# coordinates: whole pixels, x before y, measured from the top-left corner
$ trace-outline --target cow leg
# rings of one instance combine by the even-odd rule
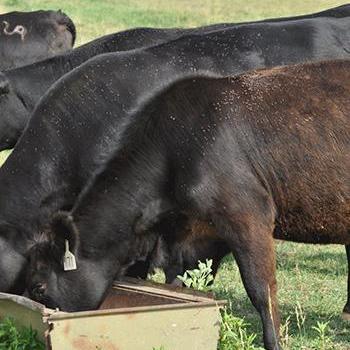
[[[276,267],[274,246],[274,242],[272,234],[273,229],[253,220],[242,221],[243,215],[238,215],[237,220],[233,220],[231,225],[222,225],[223,218],[216,221],[221,224],[215,226],[223,234],[232,251],[238,265],[244,286],[252,303],[259,313],[262,321],[265,348],[271,350],[280,350],[279,341],[279,330],[280,322],[276,296],[277,291],[276,274]]]
[[[166,283],[169,283],[176,286],[182,286],[182,282],[176,277],[179,275],[183,275],[185,271],[184,270],[184,266],[183,259],[180,247],[176,247],[175,252],[173,252],[170,258],[168,265],[164,270],[165,275],[166,279]]]
[[[178,286],[183,286],[183,283],[177,278],[178,274],[182,276],[187,270],[192,270],[198,268],[198,260],[200,260],[205,261],[205,259],[212,259],[212,270],[211,274],[213,275],[214,279],[220,266],[221,259],[230,251],[227,251],[226,245],[224,250],[223,248],[217,255],[213,257],[209,255],[205,257],[201,256],[196,260],[187,261],[185,257],[183,256],[181,247],[176,247],[175,252],[179,252],[173,256],[171,261],[169,265],[165,270],[166,282]],[[212,285],[214,281],[213,281],[208,285]],[[196,247],[193,247],[194,252]]]
[[[221,263],[222,259],[227,255],[231,253],[231,252],[229,248],[226,243],[227,242],[219,242],[221,243],[217,243],[215,256],[212,257],[213,262],[212,267],[212,274],[215,280],[215,278]]]
[[[350,321],[350,245],[347,245],[345,246],[346,250],[348,265],[348,283],[347,302],[344,308],[343,313],[343,319],[347,321]]]
[[[216,258],[212,258],[212,270],[211,274],[213,275],[213,279],[214,278],[212,283],[209,284],[212,284],[213,283],[217,273],[220,266],[221,259],[214,257]]]

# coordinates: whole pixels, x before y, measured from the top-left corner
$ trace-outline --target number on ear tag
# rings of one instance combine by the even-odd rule
[[[69,244],[68,240],[65,240],[65,252],[63,260],[64,271],[68,271],[75,270],[77,269],[76,260],[74,254],[70,252],[69,248]]]

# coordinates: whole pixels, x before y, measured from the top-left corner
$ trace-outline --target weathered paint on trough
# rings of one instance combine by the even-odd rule
[[[151,350],[162,346],[166,350],[216,350],[220,323],[220,317],[219,308],[226,302],[214,300],[211,295],[180,288],[129,279],[122,282],[115,282],[114,286],[98,310],[69,313],[49,309],[22,296],[0,293],[0,319],[8,316],[12,317],[17,325],[30,326],[37,330],[40,337],[47,345],[47,349],[58,350],[82,349],[87,350]]]

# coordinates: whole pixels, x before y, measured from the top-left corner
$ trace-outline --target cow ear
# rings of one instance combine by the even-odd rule
[[[9,81],[7,77],[2,73],[0,71],[0,95],[9,93]]]
[[[69,248],[71,252],[75,252],[78,248],[79,242],[79,236],[77,228],[74,222],[73,216],[68,212],[62,211],[58,211],[53,217],[51,221],[51,225],[50,230],[52,235],[52,239],[54,244],[61,248],[65,247],[65,240],[69,241]]]
[[[158,199],[151,202],[143,209],[141,214],[136,221],[134,225],[134,232],[137,234],[141,234],[146,232],[158,223],[159,223],[162,218],[173,209],[172,205],[169,201],[162,199]]]

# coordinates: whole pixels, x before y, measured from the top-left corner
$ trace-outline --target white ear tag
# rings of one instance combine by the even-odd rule
[[[64,271],[77,270],[76,261],[74,254],[69,251],[69,244],[68,240],[65,240],[65,252],[63,260],[64,270]]]

